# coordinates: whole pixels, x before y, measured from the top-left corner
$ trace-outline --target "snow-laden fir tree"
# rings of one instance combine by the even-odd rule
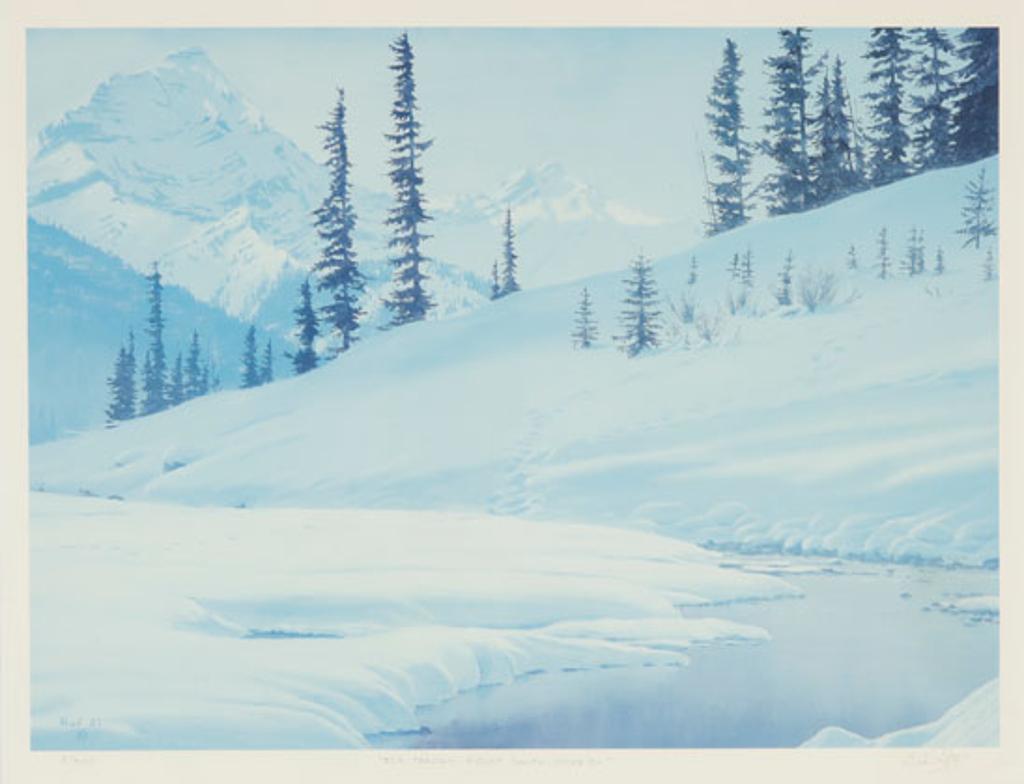
[[[630,357],[635,357],[646,349],[655,347],[659,344],[660,326],[660,311],[655,308],[658,295],[650,262],[641,254],[630,264],[631,274],[629,278],[623,281],[626,286],[626,295],[623,301],[625,307],[621,314],[621,320],[624,330],[622,334],[616,337],[623,351]]]
[[[128,333],[127,354],[127,365],[128,387],[126,393],[130,401],[133,416],[139,415],[137,402],[138,396],[136,382],[136,373],[137,369],[136,354],[136,349],[134,331],[130,329]]]
[[[934,275],[942,275],[945,270],[945,264],[943,251],[941,247],[937,247],[936,253],[934,271]]]
[[[983,280],[987,282],[995,280],[997,277],[997,271],[992,249],[988,248],[986,252],[985,260],[983,266]]]
[[[954,157],[950,100],[955,91],[956,82],[949,57],[954,51],[954,46],[947,33],[934,27],[924,28],[914,28],[911,32],[911,40],[916,50],[915,58],[909,71],[913,75],[919,94],[911,96],[912,111],[909,119],[913,130],[913,165],[917,172],[951,165]]]
[[[298,341],[299,347],[295,353],[285,355],[291,360],[294,373],[300,375],[316,368],[318,363],[318,359],[315,347],[315,342],[320,333],[316,313],[312,304],[311,289],[308,279],[300,285],[300,300],[293,312],[296,317],[296,329],[294,334]]]
[[[919,271],[919,239],[917,227],[912,227],[908,236],[908,240],[905,255],[902,264],[902,269],[909,276],[915,276]],[[923,269],[923,259],[920,263]]]
[[[575,315],[575,323],[572,335],[574,346],[581,349],[590,349],[597,338],[597,330],[593,315],[592,304],[588,288],[584,287],[581,293],[580,300]]]
[[[846,194],[846,186],[844,174],[844,151],[840,146],[838,113],[843,108],[835,106],[835,96],[828,69],[826,67],[816,102],[816,112],[811,123],[814,152],[812,156],[812,170],[814,201],[816,205],[826,204]]]
[[[257,347],[255,326],[250,326],[246,332],[243,353],[241,369],[242,373],[241,388],[252,388],[260,385],[261,380]]]
[[[198,331],[194,329],[185,362],[184,373],[184,399],[189,400],[195,398],[205,393],[203,389],[203,369]]]
[[[713,218],[706,227],[709,236],[744,225],[749,219],[747,199],[747,178],[750,168],[751,150],[743,135],[744,128],[739,81],[743,75],[737,46],[731,39],[726,39],[722,63],[714,78],[708,101],[710,111],[705,115],[709,123],[711,135],[720,149],[712,154],[711,159],[718,176],[710,182],[710,193],[707,200]]]
[[[779,275],[779,284],[776,290],[775,294],[778,304],[784,308],[793,304],[792,293],[794,258],[791,250],[787,254],[784,265]]]
[[[889,278],[889,263],[887,229],[886,227],[882,227],[879,232],[877,243],[878,251],[878,264],[879,270],[878,277],[883,280]]]
[[[730,276],[733,281],[738,281],[741,277],[741,264],[739,252],[735,252],[733,256],[729,268]]]
[[[834,59],[832,73],[832,91],[831,114],[834,125],[834,140],[839,151],[841,160],[839,180],[841,184],[840,192],[844,195],[863,188],[863,156],[858,143],[853,114],[853,104],[847,88],[842,59],[838,55]]]
[[[849,247],[847,255],[847,269],[852,270],[858,270],[858,263],[857,254],[855,246],[852,243]]]
[[[999,145],[999,117],[998,112],[999,70],[998,66],[999,30],[994,27],[972,27],[964,30],[958,40],[959,46],[958,55],[966,63],[957,73],[959,85],[953,108],[953,135],[956,160],[961,163],[969,163],[997,153]]]
[[[917,232],[915,250],[914,248],[916,274],[922,274],[925,272],[926,262],[925,234],[923,228]]]
[[[145,388],[146,380],[151,378],[153,374],[153,365],[150,350],[147,349],[144,355],[144,360],[141,373],[142,379],[142,392],[145,396]],[[141,416],[152,412],[148,412],[145,407],[145,398],[140,400],[139,409],[139,415]]]
[[[866,95],[870,102],[870,111],[874,121],[871,126],[872,155],[871,162],[871,181],[873,185],[885,185],[907,176],[910,170],[908,158],[909,138],[904,116],[906,110],[904,96],[908,64],[911,54],[907,44],[907,33],[900,27],[876,27],[871,30],[866,58],[871,62],[868,80],[877,87]]]
[[[500,298],[502,289],[499,272],[498,261],[496,260],[492,264],[490,299],[493,300]]]
[[[260,384],[266,384],[271,383],[274,379],[272,341],[268,338],[264,348],[260,366]]]
[[[965,196],[965,203],[961,210],[963,224],[957,233],[966,237],[963,248],[973,245],[978,250],[983,238],[996,235],[997,231],[994,213],[994,193],[992,188],[986,185],[985,178],[985,170],[983,167],[975,178],[968,183]]]
[[[511,209],[506,208],[503,230],[502,268],[501,273],[501,297],[520,291],[520,287],[517,278],[517,255],[514,244],[515,235],[512,222]]]
[[[748,248],[744,254],[740,277],[742,284],[747,287],[752,288],[754,284],[754,271],[752,263],[752,251]]]
[[[325,132],[324,149],[327,153],[327,166],[330,176],[329,193],[315,213],[315,226],[323,245],[320,257],[313,268],[318,278],[317,289],[329,293],[331,300],[320,308],[331,334],[340,342],[334,347],[336,352],[346,352],[356,340],[361,316],[360,300],[365,288],[365,279],[359,269],[353,244],[356,215],[352,204],[349,177],[351,164],[349,159],[345,126],[345,92],[339,89],[336,104],[328,121],[320,127]]]
[[[420,190],[423,182],[418,156],[430,147],[431,141],[421,139],[421,126],[416,117],[415,83],[413,73],[413,53],[407,34],[403,34],[390,45],[396,61],[389,67],[395,72],[396,97],[392,105],[391,116],[394,122],[394,132],[385,135],[392,147],[389,175],[395,192],[395,205],[391,208],[386,223],[393,230],[388,246],[396,253],[390,258],[393,268],[393,288],[385,303],[391,313],[391,326],[399,326],[424,319],[434,303],[422,285],[427,278],[422,269],[426,260],[421,251],[421,243],[430,236],[420,231],[420,225],[429,220]]]
[[[179,350],[176,357],[169,380],[167,394],[168,406],[175,406],[179,405],[185,401],[185,385],[182,356]]]
[[[692,255],[691,259],[687,283],[688,286],[692,286],[696,284],[698,280],[698,263],[695,255]]]
[[[130,419],[135,416],[135,405],[134,374],[130,365],[128,349],[122,343],[116,358],[113,372],[107,382],[110,393],[110,403],[106,410],[107,421],[110,426],[118,422]]]
[[[766,60],[771,88],[768,107],[765,113],[768,121],[764,127],[766,137],[758,147],[773,160],[775,171],[767,177],[761,187],[766,197],[769,213],[774,215],[801,211],[809,208],[813,202],[809,131],[809,108],[810,84],[820,68],[820,62],[813,64],[808,63],[810,42],[806,27],[779,30],[783,52]]]
[[[148,296],[149,300],[149,313],[146,330],[149,341],[148,353],[149,363],[148,369],[144,368],[142,384],[143,388],[142,413],[148,415],[164,410],[168,405],[166,397],[167,381],[167,373],[166,358],[163,340],[163,334],[165,323],[162,306],[162,279],[158,265],[154,263],[152,273],[145,277],[149,284]]]

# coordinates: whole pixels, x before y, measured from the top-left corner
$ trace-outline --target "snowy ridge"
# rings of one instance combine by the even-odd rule
[[[994,747],[999,745],[999,679],[993,679],[976,690],[950,709],[934,722],[893,732],[874,739],[869,739],[841,727],[826,727],[804,743],[802,747],[819,748],[858,747],[938,747],[943,748]]]
[[[691,252],[665,259],[654,267],[661,293],[677,300],[684,292],[719,329],[713,344],[705,345],[690,325],[667,323],[662,349],[632,361],[613,348],[622,289],[619,273],[588,279],[601,341],[592,352],[573,351],[568,336],[579,291],[577,284],[526,291],[455,318],[385,332],[314,373],[256,390],[225,392],[159,415],[31,450],[31,474],[36,488],[192,504],[489,510],[644,527],[715,547],[918,562],[994,565],[998,557],[997,514],[998,415],[997,286],[980,281],[981,251],[963,250],[956,229],[963,184],[990,162],[923,175],[810,212],[755,224],[703,242],[691,251],[699,260],[698,284],[686,286]],[[873,247],[880,224],[888,226],[894,260],[912,226],[926,233],[929,268],[937,244],[946,251],[947,274],[877,279]],[[839,290],[835,303],[815,313],[774,306],[772,292],[789,249],[796,253],[796,278],[815,268],[835,271]],[[726,268],[731,258],[749,247],[756,262],[751,304],[731,316],[724,302],[737,291]],[[858,248],[860,270],[845,269],[849,244]],[[167,454],[185,455],[178,470],[166,472]],[[337,450],[341,443],[361,443],[361,450]]]
[[[640,533],[578,525],[542,524],[483,515],[332,510],[235,510],[187,508],[35,494],[33,498],[33,748],[328,748],[366,745],[366,735],[419,730],[415,710],[483,685],[497,685],[536,672],[623,666],[682,666],[693,645],[767,640],[764,630],[722,619],[683,619],[676,606],[799,595],[782,579],[719,568],[716,556],[684,543]],[[65,715],[102,716],[102,724],[75,735],[60,724]],[[92,587],[72,594],[51,589],[59,580]]]

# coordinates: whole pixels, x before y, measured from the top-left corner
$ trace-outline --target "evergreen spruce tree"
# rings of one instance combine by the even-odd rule
[[[967,237],[963,247],[967,247],[973,244],[976,249],[980,248],[981,241],[984,237],[995,236],[997,231],[994,215],[994,190],[985,184],[985,168],[979,171],[977,178],[968,183],[965,196],[965,204],[961,211],[964,221],[962,227],[956,232]]]
[[[844,62],[837,55],[833,63],[831,117],[834,124],[834,143],[838,149],[841,162],[839,169],[839,195],[846,195],[863,187],[863,158],[857,142],[852,110],[852,101],[846,88],[844,72]]]
[[[330,190],[320,207],[315,211],[317,232],[323,243],[321,255],[313,268],[318,277],[317,290],[329,292],[331,300],[321,308],[325,323],[340,342],[336,347],[337,352],[347,351],[356,340],[360,319],[364,312],[360,306],[360,298],[365,288],[365,278],[359,269],[353,245],[353,235],[356,222],[356,215],[352,204],[349,177],[351,166],[348,154],[345,121],[344,91],[339,89],[336,105],[329,119],[321,128],[327,134],[323,146],[328,155],[327,164],[330,175]]]
[[[644,256],[640,255],[631,264],[631,276],[625,280],[626,294],[621,319],[624,330],[623,334],[616,338],[627,355],[633,358],[646,349],[655,347],[659,344],[660,324],[660,312],[655,307],[657,292],[650,263]]]
[[[507,207],[503,231],[503,258],[501,288],[501,297],[520,291],[520,287],[516,278],[517,266],[516,262],[517,256],[514,246],[514,233],[511,216],[511,209]]]
[[[910,118],[914,131],[913,140],[913,165],[916,170],[921,171],[947,166],[953,162],[952,116],[949,103],[955,89],[955,79],[948,57],[955,49],[948,35],[937,28],[914,28],[911,33],[911,39],[917,50],[915,61],[910,71],[921,94],[912,96],[911,101],[913,108]]]
[[[944,274],[945,268],[944,255],[941,247],[938,247],[936,251],[936,257],[934,271],[935,275],[940,275]]]
[[[127,400],[127,404],[130,408],[133,417],[138,415],[137,400],[136,373],[137,369],[136,364],[136,351],[134,334],[134,330],[129,330],[128,337],[126,380],[126,386],[125,393]]]
[[[687,281],[687,285],[692,286],[696,284],[698,280],[698,266],[696,257],[694,254],[691,258],[689,273]]]
[[[995,280],[997,277],[997,271],[992,249],[988,248],[986,252],[985,260],[983,266],[983,280],[987,282]]]
[[[738,251],[733,257],[729,267],[730,276],[733,281],[741,280],[741,263]]]
[[[916,274],[922,274],[925,272],[926,259],[925,258],[925,237],[924,230],[922,229],[917,232],[917,243],[915,249],[915,256]]]
[[[748,248],[744,255],[742,268],[741,271],[741,281],[743,285],[749,288],[753,287],[754,283],[754,272],[752,262],[752,251]]]
[[[779,276],[779,284],[775,294],[778,304],[784,308],[793,304],[792,293],[792,286],[793,280],[792,275],[794,267],[794,260],[792,251],[788,251],[786,258],[785,263]]]
[[[169,406],[176,406],[181,404],[185,399],[184,375],[182,357],[180,351],[176,357],[170,377],[167,393],[167,401]]]
[[[739,80],[743,75],[736,43],[727,38],[723,55],[723,62],[714,78],[708,102],[711,111],[705,115],[710,125],[711,136],[722,150],[711,155],[718,177],[710,183],[709,206],[714,219],[707,226],[707,234],[712,235],[744,225],[749,220],[746,181],[750,167],[751,151],[741,132],[745,129],[739,97],[740,93]]]
[[[153,365],[150,350],[147,349],[144,356],[144,360],[142,370],[142,390],[144,397],[146,393],[146,387],[147,381],[152,379],[153,375]],[[140,401],[139,412],[140,416],[154,413],[146,409],[145,401],[145,397]]]
[[[878,87],[867,96],[871,103],[871,113],[874,119],[872,126],[872,140],[871,183],[876,186],[891,183],[908,175],[910,170],[907,158],[909,138],[904,119],[904,93],[909,55],[905,30],[895,27],[876,27],[871,30],[868,50],[865,56],[871,63],[868,80]]]
[[[260,384],[266,384],[271,383],[274,379],[272,341],[268,337],[264,350],[260,367]]]
[[[576,311],[575,326],[572,336],[575,347],[582,349],[590,349],[597,338],[597,332],[593,317],[592,305],[588,289],[584,287],[582,291],[580,301]]]
[[[151,414],[164,410],[168,404],[166,397],[167,381],[166,357],[163,340],[163,332],[165,325],[162,307],[162,283],[158,265],[154,264],[152,273],[145,277],[149,283],[149,300],[150,310],[146,330],[150,343],[147,351],[148,367],[144,367],[142,413]]]
[[[246,332],[242,361],[242,373],[241,388],[252,388],[260,385],[261,381],[257,351],[255,326],[250,326]]]
[[[129,371],[128,351],[122,343],[116,358],[113,372],[107,383],[110,393],[110,403],[106,409],[106,413],[108,425],[113,425],[118,422],[134,418],[134,380]]]
[[[838,120],[832,82],[826,68],[816,102],[817,111],[811,122],[813,144],[815,151],[812,157],[813,200],[816,205],[826,204],[844,195],[846,187],[843,174],[844,160],[844,152],[840,147]]]
[[[198,331],[194,329],[185,363],[184,374],[184,399],[189,400],[204,394],[202,379],[202,363]]]
[[[779,30],[783,52],[766,60],[772,90],[766,115],[769,122],[763,127],[768,137],[759,144],[760,149],[774,161],[775,171],[761,184],[766,195],[769,213],[773,215],[803,211],[813,205],[808,103],[810,82],[820,69],[820,63],[808,65],[810,42],[807,29],[802,27]]]
[[[883,280],[889,278],[889,261],[887,231],[886,227],[881,227],[878,237],[878,260],[879,272],[878,277]]]
[[[312,305],[309,281],[305,280],[300,287],[300,302],[293,312],[296,317],[296,334],[299,344],[299,349],[293,354],[286,354],[292,363],[294,374],[299,375],[305,373],[317,367],[318,359],[314,345],[319,333],[316,313]]]
[[[395,191],[396,202],[386,221],[393,231],[388,246],[398,252],[391,259],[394,272],[392,293],[384,302],[391,312],[391,326],[398,326],[424,319],[434,304],[422,284],[427,278],[421,268],[426,260],[420,249],[422,241],[430,236],[420,232],[420,225],[429,220],[420,191],[423,181],[417,156],[429,148],[431,142],[421,140],[419,122],[416,117],[415,87],[413,73],[413,53],[407,34],[403,33],[391,46],[396,61],[389,67],[395,72],[396,97],[390,113],[394,122],[394,132],[386,135],[392,146],[389,175]]]
[[[858,260],[855,246],[851,244],[848,250],[847,259],[847,269],[852,270],[858,270]]]
[[[954,153],[958,163],[969,163],[997,153],[999,146],[998,96],[999,92],[999,69],[998,65],[999,31],[997,27],[973,27],[965,29],[959,37],[958,55],[966,63],[958,73],[958,87],[953,109],[953,131]]]
[[[502,289],[499,274],[498,263],[496,259],[492,266],[491,288],[490,299],[495,300],[501,297],[501,291]]]
[[[916,275],[918,271],[918,233],[916,227],[912,227],[908,238],[908,242],[906,252],[902,266],[903,270],[910,276]]]

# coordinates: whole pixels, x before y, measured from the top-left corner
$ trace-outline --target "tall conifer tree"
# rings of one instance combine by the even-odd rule
[[[417,107],[413,71],[413,52],[406,32],[390,45],[396,61],[389,67],[395,72],[395,97],[390,114],[394,122],[394,132],[386,135],[392,147],[389,175],[395,192],[395,202],[386,221],[393,231],[388,245],[392,250],[393,288],[385,303],[391,313],[391,326],[399,326],[424,319],[434,303],[422,284],[428,279],[422,268],[427,260],[421,250],[422,241],[430,237],[421,231],[421,225],[430,220],[421,192],[423,181],[418,156],[429,148],[431,141],[421,139],[421,124],[416,118]]]
[[[321,307],[325,322],[340,342],[336,347],[337,352],[347,351],[356,340],[362,311],[359,302],[365,288],[365,278],[359,269],[353,244],[356,215],[352,203],[349,176],[351,165],[349,158],[345,125],[346,112],[344,91],[339,89],[336,105],[329,119],[321,128],[326,134],[323,146],[327,154],[327,165],[330,175],[330,189],[322,204],[316,211],[316,229],[323,244],[321,255],[313,268],[318,277],[317,289],[329,293],[331,300]]]

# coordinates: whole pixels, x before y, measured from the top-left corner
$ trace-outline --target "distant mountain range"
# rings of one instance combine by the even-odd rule
[[[43,131],[29,170],[29,213],[37,222],[55,225],[144,272],[157,260],[168,281],[185,287],[199,300],[243,319],[260,317],[263,304],[274,297],[275,288],[308,270],[319,250],[310,215],[327,190],[325,169],[265,122],[258,108],[236,90],[202,49],[190,49],[171,54],[157,67],[135,74],[114,76],[98,87],[87,105],[73,109]],[[558,164],[549,163],[514,176],[490,194],[446,198],[431,192],[428,161],[426,197],[434,218],[427,250],[437,262],[436,276],[448,278],[444,290],[454,288],[447,265],[453,265],[485,279],[500,248],[499,224],[505,206],[512,206],[521,241],[521,270],[524,286],[542,285],[623,267],[641,247],[649,253],[667,253],[685,238],[679,225],[610,201]],[[390,195],[356,188],[354,198],[359,216],[357,248],[364,261],[385,260],[387,234],[383,222],[391,202]]]

